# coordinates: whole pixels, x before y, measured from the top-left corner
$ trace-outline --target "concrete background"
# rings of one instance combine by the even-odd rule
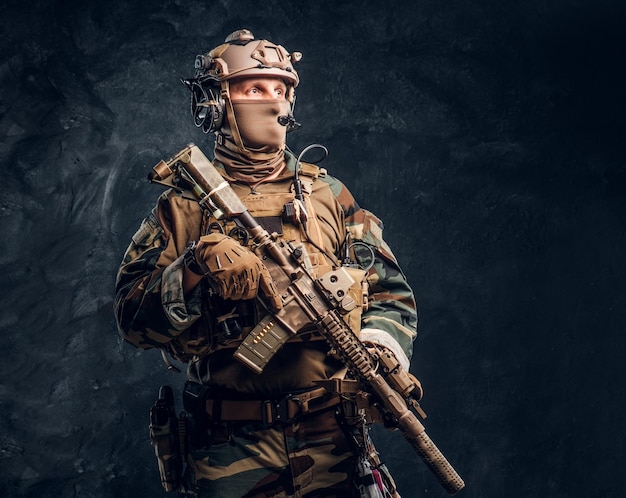
[[[156,0],[148,2],[7,1],[0,6],[3,34],[0,40],[0,227],[3,235],[0,247],[0,495],[4,497],[125,497],[162,496],[147,432],[147,413],[160,384],[184,381],[164,370],[157,352],[139,352],[119,340],[112,315],[113,282],[124,248],[161,191],[144,180],[151,167],[192,140],[210,153],[212,142],[191,124],[187,93],[178,78],[193,75],[193,60],[240,26],[303,53],[296,115],[304,127],[288,139],[294,151],[316,141],[331,151],[323,166],[346,182],[361,203],[385,220],[385,233],[417,294],[421,323],[411,369],[425,385],[426,430],[467,482],[464,497],[622,497],[625,441],[622,415],[625,297],[623,248],[625,243],[625,5],[619,1],[358,1],[332,2]],[[398,434],[377,430],[379,446],[405,497],[447,496]]]

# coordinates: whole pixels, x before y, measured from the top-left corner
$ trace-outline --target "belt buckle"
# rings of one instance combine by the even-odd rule
[[[271,424],[277,422],[288,423],[294,419],[298,415],[302,405],[299,398],[291,394],[277,400],[273,400],[269,399],[262,402],[262,422],[265,424]],[[290,402],[294,402],[298,404],[298,409],[290,415]]]

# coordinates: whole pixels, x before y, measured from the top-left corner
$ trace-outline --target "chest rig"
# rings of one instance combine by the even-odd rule
[[[329,240],[328,231],[322,231],[311,197],[314,187],[314,183],[320,174],[320,168],[303,162],[301,171],[302,201],[297,201],[291,179],[261,185],[252,191],[248,185],[230,184],[250,213],[268,232],[285,241],[303,248],[306,255],[309,270],[317,279],[338,265],[332,246],[338,247],[347,242],[343,240]],[[238,301],[223,300],[207,288],[204,294],[205,310],[203,324],[205,329],[196,340],[192,339],[185,345],[188,351],[197,347],[196,354],[203,356],[221,349],[238,347],[246,336],[262,318],[266,312],[258,300]],[[217,232],[230,236],[252,250],[252,242],[247,232],[233,220],[216,218],[210,211],[204,211],[201,224],[201,235]],[[366,272],[358,268],[347,268],[355,282],[348,293],[358,305],[344,318],[355,333],[359,333],[362,313],[367,303],[367,293],[365,281]],[[323,340],[312,324],[300,330],[289,342],[301,342]],[[336,238],[343,238],[343,227],[335,227]],[[301,223],[306,222],[306,231]]]
[[[230,184],[243,202],[252,216],[271,234],[276,233],[279,238],[293,243],[296,245],[303,244],[309,257],[314,272],[318,277],[330,270],[334,264],[329,257],[323,254],[327,249],[315,210],[310,198],[313,188],[313,183],[319,174],[319,168],[313,165],[303,164],[303,170],[300,174],[303,179],[302,183],[304,197],[303,206],[296,202],[294,190],[290,185],[290,180],[265,184],[252,191],[247,185],[237,184]],[[206,210],[202,222],[201,233],[205,235],[215,231],[228,235],[238,240],[243,246],[249,246],[250,242],[248,235],[234,220],[218,220]],[[306,210],[307,230],[306,235],[298,219],[303,219],[302,209]]]

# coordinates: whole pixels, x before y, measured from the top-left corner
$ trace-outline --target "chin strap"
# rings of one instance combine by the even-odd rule
[[[246,157],[249,157],[250,151],[245,146],[239,130],[235,116],[230,93],[229,80],[224,80],[221,85],[221,95],[226,104],[226,120],[230,127],[234,142],[239,152]],[[229,140],[218,130],[218,136],[221,136],[224,142]],[[227,147],[226,143],[222,144]]]

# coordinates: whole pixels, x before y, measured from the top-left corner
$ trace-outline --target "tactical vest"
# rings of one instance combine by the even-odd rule
[[[308,255],[313,275],[316,279],[332,270],[336,263],[331,260],[334,250],[325,246],[323,233],[311,199],[314,183],[323,172],[318,166],[303,163],[300,178],[302,183],[307,220],[307,232],[296,222],[285,217],[285,205],[294,202],[295,195],[289,180],[264,185],[255,192],[251,192],[247,185],[231,184],[252,216],[270,233],[276,233],[280,239],[290,242],[296,246],[302,245]],[[172,343],[170,352],[180,360],[190,359],[189,355],[202,357],[225,348],[237,348],[250,330],[262,319],[266,312],[257,300],[241,301],[224,301],[205,286],[203,303],[204,307],[201,320]],[[344,317],[349,326],[358,334],[361,326],[361,316],[367,301],[366,272],[358,268],[346,267],[355,281],[349,292],[351,297],[358,305]],[[200,234],[205,235],[215,231],[231,236],[250,248],[251,242],[245,231],[232,220],[218,220],[206,210],[202,218]],[[313,325],[302,330],[287,342],[319,340],[323,339],[316,331]],[[337,238],[342,236],[346,228],[336,227]]]

